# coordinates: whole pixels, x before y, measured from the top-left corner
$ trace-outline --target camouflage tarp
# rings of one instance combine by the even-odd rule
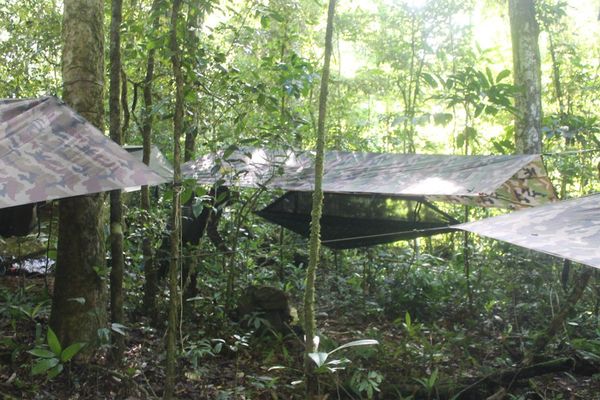
[[[134,186],[159,184],[168,181],[130,155],[118,145],[104,135],[100,131],[55,97],[44,97],[39,99],[21,100],[8,99],[0,101],[0,208],[48,200],[106,191]]]
[[[517,208],[539,205],[556,199],[555,192],[546,174],[540,155],[496,156],[469,156],[369,153],[357,153],[332,151],[326,153],[323,191],[330,193],[344,193],[379,194],[394,197],[420,196],[430,201],[443,201],[490,207]],[[264,186],[292,191],[312,191],[314,178],[313,157],[311,153],[294,153],[290,151],[273,151],[257,149],[243,149],[227,155],[208,155],[184,164],[181,171],[185,177],[194,178],[201,184],[211,184],[222,179],[225,184],[246,187]]]
[[[150,168],[158,174],[169,181],[172,181],[173,177],[173,168],[171,164],[156,145],[152,145],[151,148],[149,164]],[[122,147],[127,150],[129,154],[133,156],[141,162],[143,162],[143,146],[135,145],[127,145]],[[141,186],[136,186],[134,187],[130,187],[123,189],[127,192],[131,192],[140,190]]]
[[[600,269],[600,195],[592,195],[586,197],[559,202],[473,222],[455,226],[457,228],[499,240],[505,241],[516,245],[568,259],[595,267]]]
[[[150,155],[149,166],[157,173],[161,176],[170,181],[173,179],[173,168],[171,164],[160,150],[156,145],[152,145]],[[128,152],[141,162],[143,161],[143,146],[135,145],[127,145],[123,146]]]

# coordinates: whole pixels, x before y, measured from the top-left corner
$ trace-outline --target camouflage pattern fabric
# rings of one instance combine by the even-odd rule
[[[585,197],[559,202],[525,210],[517,211],[513,213],[455,226],[457,228],[499,240],[505,241],[516,245],[568,259],[594,267],[600,268],[600,250],[598,246],[600,239],[600,195],[591,195]]]
[[[53,97],[44,97],[39,99],[23,100],[0,100],[0,208],[73,196],[88,194],[141,185],[154,185],[168,181],[137,160],[57,98]]]
[[[151,147],[149,163],[150,168],[158,174],[168,180],[171,181],[173,177],[173,168],[171,164],[160,150],[156,145],[152,145]],[[134,157],[141,162],[143,162],[143,146],[133,145],[127,145],[122,147],[130,154]]]
[[[169,181],[172,181],[173,175],[173,168],[171,164],[156,145],[152,145],[150,154],[149,165],[152,170]],[[122,147],[130,154],[135,157],[138,161],[143,162],[143,146],[133,145],[127,145]],[[127,192],[131,192],[141,190],[141,186],[136,186],[134,187],[128,187],[124,189]]]
[[[373,193],[397,197],[420,196],[432,201],[442,201],[489,207],[497,207],[514,209],[539,205],[556,200],[556,195],[539,155],[499,156],[465,156],[375,153],[357,153],[333,151],[326,153],[323,186],[324,191],[330,193]],[[256,187],[263,186],[294,191],[312,191],[314,179],[314,157],[310,152],[275,151],[256,149],[241,149],[226,155],[208,155],[187,163],[182,168],[183,175],[204,184],[211,184],[223,179],[224,184],[245,187]]]

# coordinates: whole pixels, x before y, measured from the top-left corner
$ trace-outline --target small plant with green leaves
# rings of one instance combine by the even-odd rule
[[[404,321],[400,318],[399,318],[393,322],[397,325],[401,325],[405,330],[409,337],[413,338],[420,335],[422,329],[422,325],[418,323],[414,323],[409,312],[405,313]]]
[[[16,310],[24,316],[33,322],[37,322],[36,321],[38,317],[48,315],[50,307],[49,306],[49,300],[45,300],[33,305],[26,304],[15,306],[16,305],[10,306],[15,310]]]
[[[363,346],[378,345],[379,341],[372,339],[363,339],[354,341],[341,345],[329,352],[318,352],[319,342],[319,336],[314,337],[315,348],[316,352],[308,353],[309,358],[316,364],[315,372],[320,375],[333,374],[339,390],[339,383],[337,375],[334,373],[345,369],[351,361],[346,357],[331,359],[330,357],[335,353],[341,350],[352,347]],[[299,381],[291,384],[299,383]]]
[[[263,317],[265,313],[259,312],[253,312],[246,315],[242,318],[242,324],[256,331],[260,331],[262,327],[266,329],[271,329],[270,321]]]
[[[332,354],[344,349],[352,347],[370,345],[376,345],[380,343],[376,340],[372,339],[363,339],[350,342],[340,346],[329,352],[317,352],[309,353],[308,355],[315,363],[317,367],[317,372],[334,372],[343,368],[351,361],[346,358],[336,359],[327,361]],[[318,349],[318,339],[314,348]]]
[[[376,392],[380,392],[379,387],[383,380],[383,375],[377,371],[368,371],[361,368],[356,371],[352,376],[350,380],[350,385],[353,390],[357,393],[362,396],[363,392],[366,395],[367,399],[372,399]]]
[[[44,299],[37,303],[32,303],[32,295],[29,290],[34,286],[31,285],[13,292],[3,289],[5,288],[0,289],[0,315],[14,320],[26,318],[34,322],[40,317],[45,316],[49,313],[49,299]]]
[[[436,387],[438,380],[438,369],[435,369],[430,375],[429,377],[425,378],[415,378],[416,381],[424,388],[427,393],[427,398],[428,400],[432,398],[432,394],[436,391]]]
[[[196,341],[191,342],[189,346],[186,350],[186,354],[195,370],[199,368],[199,360],[205,357],[209,356],[213,357],[217,355],[222,350],[225,340],[221,339],[213,339],[203,338],[202,340]]]
[[[569,341],[574,350],[584,359],[596,364],[600,363],[600,329],[596,329],[596,338],[575,338]]]
[[[59,375],[63,370],[65,365],[71,361],[75,355],[77,355],[86,344],[80,342],[74,343],[63,349],[56,335],[52,329],[48,327],[46,344],[37,346],[28,352],[36,358],[36,362],[32,365],[31,374],[34,375],[46,374],[48,379],[52,379]]]

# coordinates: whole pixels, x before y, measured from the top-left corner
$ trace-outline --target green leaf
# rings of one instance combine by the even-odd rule
[[[220,341],[216,343],[213,348],[213,353],[215,353],[216,354],[221,352],[223,346],[223,342],[220,342]]]
[[[41,358],[51,358],[56,357],[56,354],[46,349],[39,348],[35,348],[33,349],[28,351],[28,353]]]
[[[44,373],[59,364],[59,362],[58,358],[51,358],[47,359],[41,359],[32,367],[31,372],[32,375],[36,375]]]
[[[262,17],[261,15],[261,21],[260,19],[261,27],[264,29],[268,29],[270,25],[270,21],[268,16],[263,15]]]
[[[474,118],[478,118],[481,115],[485,108],[485,105],[480,103],[475,106]]]
[[[192,196],[194,191],[189,188],[185,188],[180,197],[180,200],[181,204],[184,204],[188,202]]]
[[[376,340],[372,339],[361,339],[363,340],[358,340],[350,342],[340,346],[328,353],[328,355],[330,355],[337,351],[347,348],[352,347],[361,346],[372,345],[376,345],[380,343]]]
[[[469,126],[465,128],[465,132],[467,136],[470,140],[472,140],[476,139],[477,134],[477,130],[474,128]]]
[[[577,350],[577,354],[578,352],[583,358],[591,361],[595,363],[599,363],[600,361],[600,357],[599,355],[592,352],[587,351],[583,350]]]
[[[69,346],[60,354],[60,358],[62,362],[67,362],[71,360],[83,347],[85,347],[86,343],[78,342]]]
[[[437,88],[438,84],[434,77],[430,74],[428,73],[422,73],[422,77],[428,85],[432,88]]]
[[[48,258],[54,260],[56,260],[57,256],[57,250],[49,250],[47,253]]]
[[[498,112],[498,109],[495,107],[491,106],[487,106],[485,109],[485,113],[489,115],[495,116]]]
[[[283,22],[284,21],[284,17],[279,13],[274,11],[271,11],[270,16],[271,17],[275,20],[279,22]]]
[[[434,113],[433,116],[434,123],[438,125],[446,125],[453,119],[453,115],[449,113]]]
[[[328,353],[322,352],[316,352],[314,353],[309,353],[308,356],[314,361],[317,366],[317,367],[321,367],[326,361],[329,355]]]
[[[97,331],[97,336],[101,343],[109,343],[110,339],[110,331],[108,328],[104,327],[103,328],[99,328]]]
[[[472,90],[476,90],[480,88],[486,89],[490,87],[490,84],[485,74],[480,71],[476,71],[476,75],[479,82],[479,85],[476,84],[476,82],[470,82],[474,85]]]
[[[465,137],[464,133],[459,133],[456,138],[456,144],[457,148],[461,148],[464,146],[465,142]]]
[[[59,364],[57,365],[48,371],[48,375],[47,373],[49,379],[53,379],[54,378],[62,372],[64,367],[63,366],[62,364]]]
[[[346,358],[341,358],[343,359],[335,359],[330,361],[326,363],[329,366],[333,366],[344,365],[350,363],[350,360]]]
[[[500,142],[492,141],[492,144],[496,152],[500,154],[505,154],[505,149]]]
[[[111,329],[115,332],[116,332],[124,336],[126,335],[127,326],[117,323],[112,323],[111,325]]]
[[[432,373],[430,377],[429,378],[430,387],[433,387],[435,384],[437,380],[438,376],[438,369],[436,368]]]
[[[497,83],[504,79],[505,78],[509,76],[510,76],[511,72],[510,70],[506,69],[502,71],[497,75],[496,80]]]
[[[235,151],[239,151],[239,147],[235,145],[230,145],[224,150],[222,158],[224,159],[228,159]]]
[[[204,205],[202,201],[197,198],[196,199],[192,205],[192,212],[195,218],[199,217],[202,212]]]
[[[47,336],[47,341],[51,351],[57,356],[61,355],[62,349],[61,345],[55,333],[52,329],[53,328],[48,327]]]
[[[489,67],[486,67],[486,75],[489,82],[489,83],[493,85],[494,83],[494,81],[492,73]]]
[[[158,48],[160,44],[160,41],[158,40],[150,40],[152,41],[148,41],[148,42],[146,45],[146,50],[150,50]]]
[[[69,298],[68,301],[71,301],[76,302],[82,305],[84,305],[86,301],[84,297],[78,297],[76,298]]]

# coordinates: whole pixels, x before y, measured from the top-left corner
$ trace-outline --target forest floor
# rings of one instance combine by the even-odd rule
[[[380,345],[355,347],[330,354],[328,368],[323,368],[319,375],[322,391],[330,399],[446,399],[457,393],[461,382],[476,382],[478,378],[513,367],[518,362],[518,350],[528,338],[508,333],[484,321],[471,321],[464,317],[464,309],[428,325],[412,321],[409,316],[390,321],[375,307],[350,307],[351,302],[322,304],[318,314],[322,351],[331,351],[337,346],[359,339],[377,339]],[[0,397],[7,399],[138,399],[161,398],[164,381],[164,334],[152,328],[141,318],[130,324],[123,364],[117,369],[106,363],[106,349],[99,351],[92,366],[66,364],[63,372],[53,380],[41,375],[32,376],[30,372],[35,359],[28,351],[33,349],[46,329],[50,303],[45,291],[46,283],[43,277],[1,276],[0,289],[3,297],[0,306]],[[182,327],[181,338],[184,345],[179,363],[176,396],[181,399],[302,399],[302,344],[297,337],[280,335],[257,338],[233,323],[226,329],[211,328],[211,320],[191,309]],[[544,374],[526,379],[514,379],[505,387],[506,392],[499,391],[500,386],[489,386],[486,395],[465,392],[460,398],[486,398],[497,392],[495,399],[600,400],[600,370],[582,375],[572,370]],[[553,353],[554,358],[569,357],[573,351],[559,346]]]

